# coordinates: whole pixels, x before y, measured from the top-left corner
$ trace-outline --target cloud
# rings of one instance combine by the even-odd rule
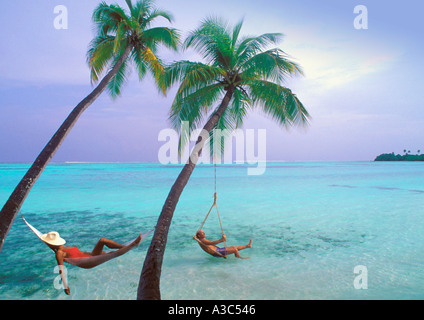
[[[328,26],[323,23],[310,22],[299,25],[292,25],[287,28],[287,37],[280,47],[285,51],[303,68],[305,75],[303,82],[309,92],[320,93],[342,87],[376,73],[384,71],[392,67],[394,63],[403,54],[402,50],[383,39],[378,38],[372,31],[359,31],[352,28],[348,29],[339,26],[340,30],[334,29],[329,30]]]
[[[356,81],[373,73],[383,71],[390,67],[396,58],[397,54],[386,54],[371,52],[362,53],[347,46],[331,46],[323,44],[318,47],[312,45],[302,50],[298,50],[296,56],[304,69],[305,75],[305,82],[317,92],[327,91],[339,87],[344,86],[354,81]]]

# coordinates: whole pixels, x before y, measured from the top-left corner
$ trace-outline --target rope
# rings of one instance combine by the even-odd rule
[[[214,207],[216,207],[216,209],[219,221],[222,234],[223,236],[224,234],[224,232],[221,219],[218,208],[217,203],[217,195],[216,180],[217,182],[216,173],[216,159],[214,154],[214,197],[214,201],[206,216],[198,229],[199,232],[203,227],[209,215],[213,208]],[[226,241],[224,241],[224,246],[226,246]]]
[[[215,195],[217,191],[216,190],[216,180],[217,182],[216,173],[216,157],[214,153],[214,187]]]
[[[221,220],[217,204],[216,203],[216,192],[215,194],[215,205],[217,212],[218,217],[221,229],[222,235],[224,235],[224,233]],[[224,246],[226,247],[226,239],[224,242]]]
[[[206,216],[198,229],[199,232],[203,227],[208,217],[214,206],[216,206],[216,192],[215,195],[215,199],[213,204],[209,210]]]
[[[197,231],[200,231],[203,227],[205,223],[208,218],[209,215],[213,208],[214,207],[216,207],[216,209],[219,221],[220,226],[221,230],[223,236],[224,234],[224,232],[220,215],[219,210],[217,204],[217,195],[218,194],[214,193],[214,202],[206,215],[206,216],[200,226]],[[224,246],[226,246],[226,241],[224,241]]]

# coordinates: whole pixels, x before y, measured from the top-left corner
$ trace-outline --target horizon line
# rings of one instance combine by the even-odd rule
[[[99,161],[50,161],[49,164],[120,164],[131,163],[135,164],[138,163],[157,164],[161,164],[159,161]],[[277,163],[282,162],[286,163],[295,162],[374,162],[374,160],[267,160],[263,161],[257,161],[251,164],[263,163]],[[26,161],[0,161],[0,164],[31,164],[34,162]],[[246,162],[239,163],[235,162],[229,163],[217,163],[218,165],[229,164],[250,164]],[[162,164],[164,165],[182,165],[186,163],[170,163],[168,164]],[[197,165],[205,164],[208,165],[213,165],[212,161],[211,163],[201,163]]]

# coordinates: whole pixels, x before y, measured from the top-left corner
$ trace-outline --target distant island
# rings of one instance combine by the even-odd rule
[[[393,153],[395,152],[382,154],[376,157],[374,161],[424,161],[424,154],[420,154],[420,150],[418,150],[418,154],[410,154],[410,151],[408,151],[404,150],[404,155],[397,154]]]

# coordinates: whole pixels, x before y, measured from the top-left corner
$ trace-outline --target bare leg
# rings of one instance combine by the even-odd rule
[[[103,253],[103,247],[106,246],[111,249],[119,249],[125,246],[116,242],[108,239],[106,238],[101,238],[96,245],[93,250],[92,253],[93,256],[99,255]]]
[[[242,250],[247,248],[251,248],[252,246],[252,239],[250,239],[250,242],[246,245],[242,246],[238,246],[226,247],[227,253],[228,254],[233,254],[238,258],[243,259],[247,259],[250,257],[241,257],[239,253],[239,250]]]

